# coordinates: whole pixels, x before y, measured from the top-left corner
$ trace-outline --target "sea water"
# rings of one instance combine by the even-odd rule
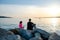
[[[31,18],[33,23],[35,23],[37,28],[39,28],[46,31],[51,33],[57,31],[55,30],[60,30],[60,20],[59,22],[60,18]],[[20,21],[23,21],[23,25],[25,30],[27,27],[27,23],[29,18],[0,18],[0,28],[6,29],[7,30],[17,28],[19,28],[19,26],[18,26]]]

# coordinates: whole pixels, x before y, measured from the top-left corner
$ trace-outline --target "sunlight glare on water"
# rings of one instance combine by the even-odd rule
[[[52,24],[51,28],[54,33],[56,30],[57,20],[58,22],[57,18],[53,18],[51,19],[50,20],[51,24]]]

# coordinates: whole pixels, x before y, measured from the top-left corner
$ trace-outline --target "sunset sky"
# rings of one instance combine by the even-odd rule
[[[35,17],[47,17],[56,16],[60,16],[60,0],[0,0],[0,16],[5,16],[18,17],[32,17],[30,16]]]

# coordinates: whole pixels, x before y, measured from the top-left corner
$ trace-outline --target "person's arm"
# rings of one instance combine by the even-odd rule
[[[33,27],[34,27],[35,30],[36,28],[36,24],[35,23]]]
[[[36,28],[36,24],[32,23],[32,24],[34,28],[35,30]]]

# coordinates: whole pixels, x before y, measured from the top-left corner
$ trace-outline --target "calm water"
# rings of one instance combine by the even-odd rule
[[[56,30],[60,30],[60,18],[39,18],[41,19],[36,18],[32,18],[32,22],[34,22],[35,23],[37,28],[39,28],[48,32],[55,32]],[[24,27],[26,30],[28,19],[30,18],[0,18],[0,28],[3,28],[9,30],[7,29],[11,29],[18,28],[19,21],[22,20],[23,22]]]

